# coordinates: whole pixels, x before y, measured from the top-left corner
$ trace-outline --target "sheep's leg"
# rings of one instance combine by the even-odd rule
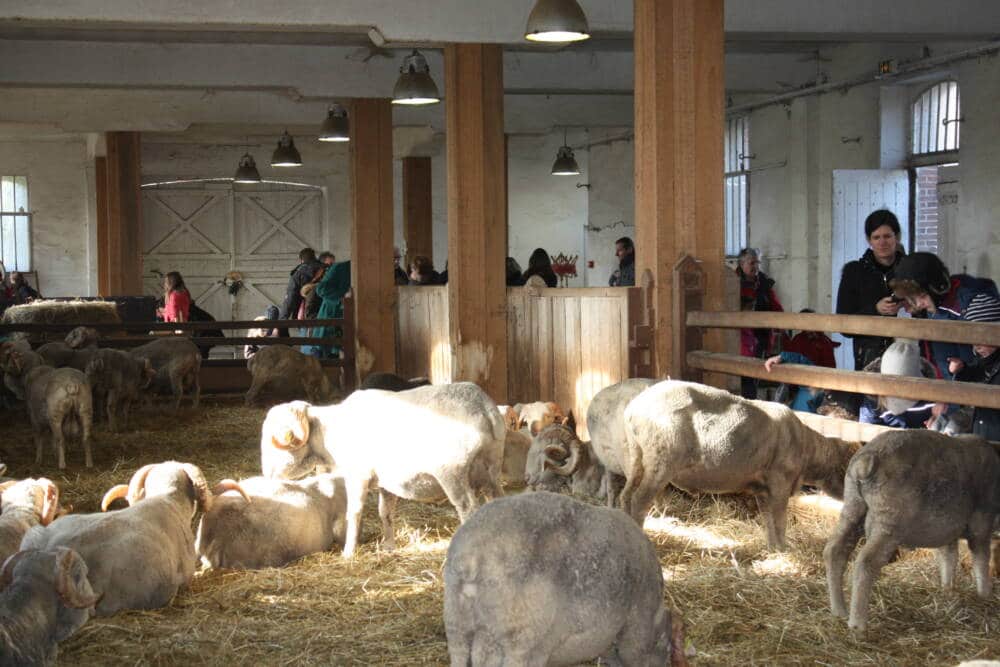
[[[667,482],[658,483],[656,479],[648,474],[640,478],[640,482],[634,489],[630,502],[628,512],[640,527],[643,526],[646,516],[660,490],[665,487]]]
[[[44,446],[44,437],[39,429],[35,429],[33,435],[36,446],[36,457],[35,464],[38,465],[42,463],[42,459]]]
[[[607,496],[606,500],[608,508],[613,509],[616,507],[622,490],[623,480],[621,476],[606,469],[605,474],[605,487]]]
[[[171,374],[170,379],[172,392],[175,398],[173,410],[175,412],[179,411],[184,392],[184,387],[183,376],[176,374]]]
[[[464,523],[467,518],[478,506],[478,499],[476,495],[468,481],[467,477],[463,477],[461,482],[450,480],[437,479],[440,485],[444,491],[448,499],[455,508],[459,516],[460,523]]]
[[[880,571],[890,560],[899,545],[897,541],[888,534],[883,532],[877,532],[869,536],[866,544],[862,547],[855,563],[853,575],[853,588],[848,626],[852,629],[861,632],[867,629],[870,598],[874,582]]]
[[[91,436],[93,416],[92,408],[90,409],[82,409],[78,412],[81,429],[81,436],[85,454],[85,466],[89,468],[93,467],[91,441]]]
[[[52,434],[52,440],[53,446],[57,454],[58,465],[59,469],[65,469],[65,440],[62,428],[62,415],[58,418],[51,421],[50,427]]]
[[[266,386],[266,380],[258,382],[256,376],[252,381],[251,386],[248,390],[245,399],[245,404],[248,406],[252,406],[256,404],[260,394]]]
[[[838,524],[823,551],[826,570],[828,591],[832,613],[839,617],[847,617],[848,613],[843,592],[843,581],[847,560],[855,548],[863,532],[863,523],[867,510],[866,504],[857,496],[844,503]]]
[[[786,550],[787,505],[792,492],[799,487],[799,479],[768,480],[767,492],[757,494],[758,504],[763,514],[767,533],[768,549],[782,551]]]
[[[992,593],[992,579],[990,569],[990,560],[992,529],[994,522],[994,515],[975,515],[970,522],[969,532],[967,538],[969,549],[972,554],[973,570],[977,593],[980,598],[989,599]]]
[[[379,491],[379,515],[381,519],[384,537],[383,548],[390,551],[396,548],[393,519],[398,497],[380,488]]]
[[[192,407],[196,409],[199,407],[200,401],[200,394],[201,390],[200,385],[200,363],[199,366],[192,374],[192,387],[193,391],[192,402]]]
[[[345,487],[347,500],[346,521],[347,525],[343,555],[347,558],[352,557],[357,547],[360,535],[360,522],[369,480],[362,480],[350,479],[345,481]]]
[[[110,430],[113,432],[118,432],[118,427],[117,410],[119,398],[117,393],[114,389],[107,393],[106,408],[107,416]]]
[[[941,547],[936,550],[936,555],[939,567],[940,577],[942,589],[947,590],[952,590],[954,586],[954,577],[956,569],[958,557],[958,545],[956,541],[952,543]]]
[[[123,430],[128,430],[128,422],[131,404],[133,402],[130,400],[124,400],[121,407],[122,424]]]

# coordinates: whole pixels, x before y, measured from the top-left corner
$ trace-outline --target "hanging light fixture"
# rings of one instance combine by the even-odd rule
[[[345,142],[350,141],[348,112],[341,104],[332,104],[328,110],[328,114],[321,126],[318,140],[326,142]]]
[[[559,148],[556,159],[552,167],[551,175],[579,175],[580,171],[572,149],[568,144],[566,137],[566,131],[564,128],[564,145]]]
[[[531,41],[558,43],[565,43],[585,40],[590,37],[587,19],[582,9],[576,0],[538,0],[530,14],[526,25],[525,38]]]
[[[260,183],[262,179],[258,171],[253,157],[247,151],[240,159],[238,168],[232,180],[236,183]]]
[[[279,139],[277,146],[272,155],[271,162],[271,167],[294,167],[302,165],[301,155],[295,146],[294,141],[290,134],[286,130]]]
[[[424,56],[414,49],[410,55],[406,56],[400,69],[400,75],[394,87],[392,104],[408,105],[426,105],[440,102],[440,95],[437,87],[430,75],[428,65]]]

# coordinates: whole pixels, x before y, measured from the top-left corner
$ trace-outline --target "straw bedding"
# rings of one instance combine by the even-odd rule
[[[996,594],[986,603],[974,597],[965,549],[955,592],[941,592],[931,551],[908,552],[884,570],[873,594],[870,631],[865,639],[853,639],[842,620],[829,615],[821,551],[836,516],[837,504],[820,496],[800,497],[791,508],[788,554],[768,553],[754,504],[742,498],[694,497],[667,491],[646,525],[662,562],[667,600],[683,616],[697,665],[874,665],[957,664],[958,660],[1000,656]],[[442,566],[449,538],[458,527],[455,513],[449,506],[399,502],[397,523],[399,550],[382,553],[375,498],[367,505],[360,555],[350,563],[334,553],[317,554],[286,568],[253,572],[203,571],[166,609],[94,619],[60,648],[60,665],[296,665],[447,664],[447,648],[442,619]],[[124,483],[139,465],[173,458],[197,463],[211,480],[257,474],[259,429],[264,410],[246,408],[231,399],[207,399],[202,411],[182,410],[179,417],[151,412],[137,414],[134,432],[117,436],[98,430],[93,471],[84,469],[79,449],[67,451],[68,469],[60,474],[47,450],[43,466],[34,466],[29,429],[5,416],[0,425],[3,459],[16,476],[47,476],[57,481],[76,511],[95,511],[102,493],[115,483]]]

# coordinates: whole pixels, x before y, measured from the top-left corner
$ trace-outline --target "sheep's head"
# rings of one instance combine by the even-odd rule
[[[58,547],[51,550],[29,550],[19,551],[8,558],[0,569],[0,589],[4,589],[15,579],[28,579],[51,588],[58,597],[61,604],[57,612],[56,625],[54,636],[57,641],[64,641],[89,619],[92,610],[102,597],[94,592],[87,577],[88,571],[86,563],[76,551],[65,547]],[[32,586],[34,595],[43,595],[44,588]]]
[[[128,485],[117,485],[106,493],[101,503],[102,511],[106,511],[112,502],[119,498],[125,498],[130,507],[145,498],[180,494],[193,502],[192,515],[199,508],[203,511],[209,511],[213,497],[206,480],[200,469],[192,464],[169,461],[158,464],[150,464],[142,467],[134,474]]]
[[[42,526],[47,525],[55,519],[59,511],[59,490],[53,481],[44,478],[8,482],[0,486],[2,511],[5,512],[12,508],[17,507],[30,509],[35,512]]]
[[[301,400],[273,406],[268,412],[262,425],[261,442],[261,453],[262,471],[265,476],[275,478],[295,479],[308,475],[320,463],[308,444],[310,433],[309,409],[311,405]]]
[[[99,339],[99,333],[93,328],[80,326],[75,328],[68,333],[64,341],[68,347],[75,349],[81,349],[92,345],[96,345]]]
[[[549,425],[555,423],[563,423],[567,417],[561,408],[555,402],[537,402],[528,404],[516,404],[513,409],[518,415],[518,430],[528,428],[532,436],[536,435]]]

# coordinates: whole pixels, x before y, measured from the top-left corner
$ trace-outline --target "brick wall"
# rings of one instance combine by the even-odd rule
[[[938,252],[939,245],[938,212],[938,195],[937,191],[938,177],[938,167],[917,168],[916,185],[916,205],[915,209],[916,231],[913,248],[917,251]]]

